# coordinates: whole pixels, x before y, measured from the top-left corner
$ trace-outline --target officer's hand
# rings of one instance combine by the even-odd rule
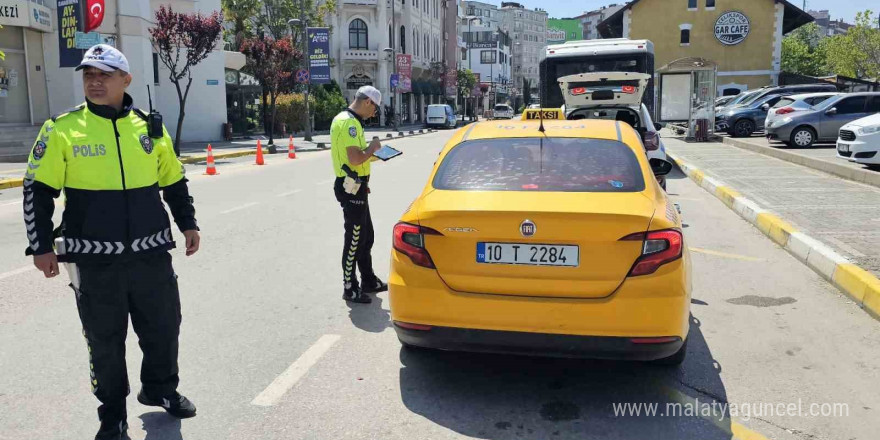
[[[34,266],[43,272],[46,278],[51,278],[57,276],[59,273],[59,269],[57,257],[54,252],[50,252],[40,255],[34,255]]]
[[[188,230],[183,232],[185,237],[186,251],[186,256],[190,256],[194,254],[199,250],[200,238],[199,232],[196,230]]]
[[[382,146],[378,138],[374,138],[370,143],[367,152],[370,155],[372,155],[377,151],[382,148]]]

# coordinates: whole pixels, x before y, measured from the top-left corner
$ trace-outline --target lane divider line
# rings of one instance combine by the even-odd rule
[[[870,272],[854,264],[827,245],[799,231],[788,222],[743,196],[736,190],[725,185],[716,179],[706,176],[704,172],[677,157],[672,153],[667,152],[667,156],[689,177],[701,187],[715,196],[800,261],[805,264],[853,300],[857,305],[874,318],[880,320],[880,280]]]
[[[32,270],[36,270],[36,267],[32,265],[28,266],[17,269],[3,273],[0,273],[0,280],[12,277],[20,274],[28,272]]]
[[[340,335],[330,334],[326,334],[321,337],[282,373],[265,389],[252,400],[251,404],[257,406],[274,406],[283,396],[288,391],[301,379],[306,375],[311,367],[315,365],[318,361],[341,337]]]
[[[301,189],[297,189],[288,192],[277,194],[276,197],[284,197],[292,195],[304,191]]]
[[[250,202],[230,209],[228,209],[220,212],[221,215],[245,209],[254,206],[258,204],[258,202]]]
[[[760,258],[753,257],[735,254],[722,252],[711,250],[693,247],[689,247],[689,250],[693,252],[710,255],[741,260],[746,261],[751,261],[756,262],[765,261],[764,259]]]

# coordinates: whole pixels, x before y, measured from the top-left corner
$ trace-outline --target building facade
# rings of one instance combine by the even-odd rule
[[[707,59],[718,63],[717,84],[719,94],[730,93],[733,89],[744,90],[777,83],[780,72],[782,39],[785,34],[814,20],[806,13],[786,0],[634,0],[600,24],[600,33],[605,38],[619,37],[652,40],[655,48],[655,66],[659,68],[675,60],[687,57],[694,57]]]
[[[579,17],[581,25],[582,39],[587,40],[601,38],[598,29],[600,23],[624,7],[622,6],[624,5],[613,4],[594,10],[586,12]]]
[[[336,60],[331,75],[339,84],[346,98],[350,101],[358,88],[364,85],[372,85],[382,92],[385,105],[390,107],[392,100],[390,79],[395,70],[395,59],[397,54],[411,55],[411,90],[398,93],[395,103],[401,122],[423,122],[427,104],[447,103],[446,77],[436,74],[455,67],[456,56],[455,35],[448,32],[455,27],[457,5],[454,0],[338,0],[336,13],[327,20],[332,26],[331,43],[331,58]],[[385,112],[381,112],[380,119],[374,122],[385,124]]]
[[[503,16],[502,29],[510,34],[512,38],[512,82],[519,91],[523,86],[524,79],[528,79],[533,97],[539,89],[539,63],[545,47],[547,46],[546,35],[548,16],[547,12],[539,8],[533,10],[527,9],[520,3],[510,2],[502,2],[502,8]]]
[[[0,78],[7,77],[6,85],[0,89],[0,146],[18,141],[12,138],[14,132],[29,146],[36,131],[44,120],[84,101],[81,74],[72,67],[61,67],[62,47],[66,56],[82,58],[82,50],[68,51],[67,44],[74,45],[74,38],[66,38],[71,29],[60,31],[59,12],[78,3],[71,0],[0,0],[0,9],[15,11],[14,17],[0,16],[0,49],[6,53],[6,60],[0,60]],[[160,4],[170,5],[178,12],[200,12],[206,14],[221,10],[220,0],[174,1],[105,0],[103,21],[95,31],[102,42],[113,45],[125,53],[131,67],[133,81],[127,92],[134,98],[135,106],[148,108],[147,85],[152,88],[154,107],[162,113],[169,132],[175,133],[179,109],[176,89],[168,78],[168,72],[155,56],[150,42],[149,29],[155,25],[154,15]],[[213,53],[193,70],[193,81],[189,96],[199,99],[188,99],[182,141],[208,141],[222,139],[222,126],[226,119],[224,68],[228,59],[219,43]],[[65,25],[82,30],[81,23],[66,21]]]
[[[822,37],[828,37],[843,34],[845,34],[852,25],[841,20],[831,20],[830,12],[827,10],[814,11],[816,10],[809,10],[808,12],[815,20]]]

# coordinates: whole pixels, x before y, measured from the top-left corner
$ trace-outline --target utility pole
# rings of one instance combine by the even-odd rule
[[[397,109],[396,102],[397,104],[397,91],[400,79],[398,75],[397,62],[396,54],[397,56],[395,34],[397,31],[395,12],[395,4],[396,0],[391,0],[392,24],[392,29],[390,37],[392,41],[390,43],[392,57],[393,73],[397,78],[398,84],[392,87],[391,101],[392,113],[392,125],[394,132],[399,130],[398,124]]]

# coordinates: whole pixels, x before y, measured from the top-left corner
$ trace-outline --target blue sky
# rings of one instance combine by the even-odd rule
[[[586,10],[595,9],[613,3],[623,4],[626,0],[576,0],[572,1],[548,0],[517,0],[529,9],[540,8],[545,9],[552,18],[570,17],[580,15]],[[857,12],[869,8],[872,1],[856,0],[807,0],[807,9],[819,10],[826,9],[830,11],[832,19],[842,18],[852,23]],[[804,0],[789,0],[794,4],[801,7]],[[875,13],[880,13],[880,5],[871,8]],[[667,1],[684,1],[682,0],[663,0]],[[496,3],[500,5],[500,0]]]

